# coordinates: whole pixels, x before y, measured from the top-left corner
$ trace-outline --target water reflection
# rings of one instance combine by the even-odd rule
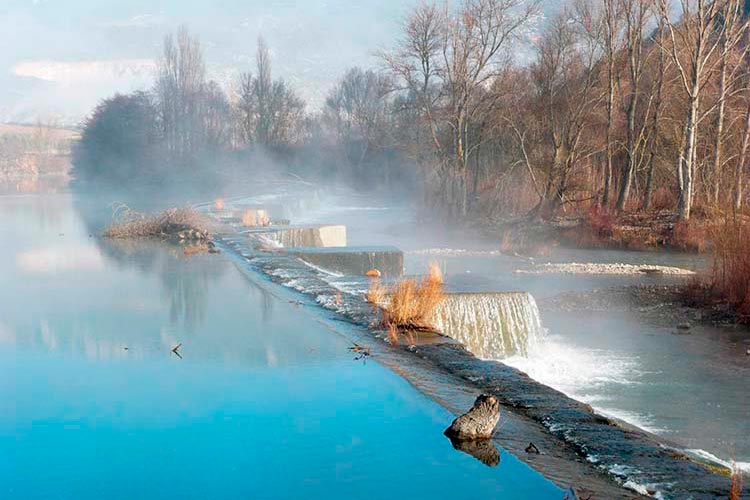
[[[189,257],[185,256],[180,246],[164,242],[148,240],[116,240],[101,238],[93,238],[103,254],[121,269],[135,269],[142,274],[155,275],[159,278],[164,296],[169,304],[169,317],[172,324],[184,324],[189,332],[194,332],[205,321],[206,305],[212,286],[219,282],[227,264],[212,256],[200,255]]]
[[[463,441],[452,438],[448,438],[454,448],[475,458],[489,467],[496,467],[500,462],[500,453],[493,441],[488,439]]]
[[[63,192],[68,189],[70,178],[66,175],[32,175],[16,179],[12,178],[4,178],[0,179],[0,195],[31,194],[50,194]]]

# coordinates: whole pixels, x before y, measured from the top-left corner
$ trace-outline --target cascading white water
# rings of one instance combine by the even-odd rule
[[[512,355],[527,355],[532,348],[539,343],[543,331],[539,312],[534,298],[527,292],[505,292],[501,293],[460,293],[448,294],[435,312],[434,325],[438,331],[462,343],[476,356],[486,359],[497,359]]]

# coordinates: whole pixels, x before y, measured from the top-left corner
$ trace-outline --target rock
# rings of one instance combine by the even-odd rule
[[[376,278],[381,277],[381,272],[377,269],[369,269],[365,274],[366,277],[371,277]]]
[[[494,396],[482,394],[476,400],[473,406],[469,411],[455,419],[445,432],[446,436],[459,440],[468,440],[487,439],[491,438],[499,418],[500,406],[499,401]]]
[[[686,331],[690,330],[692,326],[691,323],[686,321],[686,322],[679,323],[677,326],[677,329],[682,331]]]
[[[533,454],[540,454],[540,451],[536,445],[532,442],[530,442],[528,446],[525,449],[526,453]]]

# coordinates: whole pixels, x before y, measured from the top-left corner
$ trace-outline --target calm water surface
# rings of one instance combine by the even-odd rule
[[[374,361],[354,362],[346,340],[323,327],[312,314],[243,276],[225,256],[203,256],[187,259],[167,245],[130,242],[105,242],[94,236],[103,217],[69,195],[0,197],[0,226],[4,240],[0,250],[0,497],[7,498],[378,498],[562,498],[563,492],[511,455],[503,452],[500,465],[493,469],[456,450],[441,433],[453,416]],[[180,342],[182,359],[170,352]]]

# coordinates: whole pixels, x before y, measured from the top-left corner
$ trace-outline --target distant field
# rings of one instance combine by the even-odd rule
[[[30,135],[39,134],[41,130],[49,139],[58,140],[74,140],[80,138],[80,132],[76,130],[63,128],[44,126],[7,123],[0,123],[0,136],[5,135]]]

